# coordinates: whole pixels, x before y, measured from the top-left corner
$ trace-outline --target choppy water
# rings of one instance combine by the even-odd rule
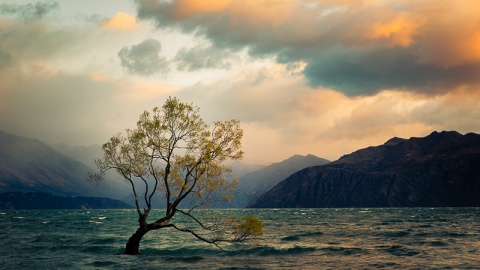
[[[121,255],[127,239],[136,229],[136,213],[132,210],[37,211],[0,211],[0,269],[277,269],[281,268],[292,269],[387,268],[418,269],[441,268],[480,269],[480,208],[398,208],[394,209],[259,209],[209,210],[211,214],[253,214],[261,217],[264,223],[264,235],[262,239],[239,246],[231,246],[232,252],[224,253],[185,234],[179,234],[169,230],[150,232],[144,239],[141,246],[142,256]]]

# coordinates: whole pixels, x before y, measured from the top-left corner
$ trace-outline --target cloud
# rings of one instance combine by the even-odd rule
[[[139,25],[136,20],[136,17],[122,12],[117,12],[113,17],[106,21],[101,25],[103,28],[120,30],[133,30],[138,29]]]
[[[366,34],[366,37],[371,39],[378,40],[387,40],[391,46],[399,45],[405,47],[411,46],[414,40],[414,35],[416,34],[419,27],[419,23],[414,21],[409,21],[403,18],[397,18],[393,20],[385,23],[381,22],[374,25],[372,31]]]
[[[111,106],[107,100],[106,94],[111,94],[114,89],[105,84],[93,82],[82,76],[78,76],[44,73],[40,69],[32,72],[11,74],[0,74],[0,77],[4,83],[0,87],[0,126],[6,131],[34,138],[38,138],[52,142],[61,142],[68,138],[72,142],[83,143],[86,138],[97,137],[102,135],[98,127],[104,125],[112,116],[101,106]]]
[[[472,132],[480,132],[480,126],[475,119],[480,118],[479,92],[463,87],[432,97],[428,95],[404,91],[384,91],[366,96],[351,97],[330,89],[314,89],[305,84],[304,78],[291,70],[285,65],[277,65],[270,68],[248,66],[232,73],[221,80],[210,84],[197,84],[179,91],[174,94],[184,101],[191,102],[200,107],[201,114],[207,121],[232,119],[239,119],[246,133],[243,142],[247,160],[256,160],[276,161],[290,157],[292,153],[303,154],[313,154],[333,160],[360,148],[382,144],[394,136],[408,138],[414,136],[425,136],[435,130],[456,130],[463,133]]]
[[[290,63],[303,62],[307,64],[303,74],[313,88],[329,87],[351,96],[374,94],[387,89],[406,90],[419,93],[440,94],[463,85],[478,85],[480,81],[478,74],[480,67],[480,31],[477,26],[480,15],[480,2],[475,0],[455,1],[431,1],[427,0],[411,1],[366,1],[302,0],[264,1],[240,0],[218,1],[216,5],[210,6],[202,2],[190,0],[173,1],[137,0],[138,18],[154,20],[158,28],[172,28],[206,38],[216,47],[234,50],[247,49],[252,57],[267,57],[274,56],[279,63]]]
[[[225,69],[231,67],[231,61],[230,63],[232,57],[229,51],[213,47],[214,46],[199,46],[189,49],[183,48],[178,51],[176,55],[174,60],[177,64],[177,68],[180,70],[189,71],[194,71],[203,69],[216,68]]]
[[[16,19],[4,20],[0,20],[0,67],[13,69],[24,68],[36,62],[51,59],[62,53],[64,48],[75,45],[80,39],[81,34],[77,31],[73,29],[66,30],[53,27],[40,21],[32,20],[24,21]]]
[[[0,13],[2,14],[17,15],[24,19],[40,19],[46,15],[54,10],[59,8],[58,3],[54,2],[49,2],[41,3],[43,2],[38,2],[34,4],[30,3],[24,5],[6,4],[0,4]]]
[[[161,105],[172,90],[169,86],[156,84],[144,85],[120,80],[97,74],[66,74],[62,72],[56,72],[46,67],[40,67],[23,72],[6,72],[0,73],[0,79],[2,83],[0,87],[0,129],[15,134],[32,138],[37,138],[47,142],[56,143],[66,142],[72,145],[87,145],[103,143],[111,136],[128,128],[133,128],[142,110],[149,109]]]
[[[338,90],[349,95],[373,94],[385,89],[412,90],[417,92],[430,94],[443,93],[465,84],[474,85],[479,85],[480,63],[465,64],[448,68],[420,63],[416,55],[411,52],[400,47],[393,49],[365,49],[361,51],[340,49],[333,49],[311,59],[305,69],[304,73],[310,85],[315,88],[320,85]]]
[[[144,76],[148,76],[153,75],[157,73],[165,73],[169,70],[168,63],[165,59],[159,56],[161,49],[161,43],[154,39],[148,39],[143,42],[137,45],[133,45],[131,48],[125,47],[119,51],[118,56],[121,61],[121,66],[127,69],[130,73]]]
[[[215,120],[239,119],[245,131],[243,142],[247,162],[260,159],[266,162],[275,162],[295,154],[315,154],[332,160],[359,148],[381,144],[393,136],[406,137],[427,135],[434,130],[457,130],[461,132],[480,132],[480,112],[478,28],[479,3],[467,0],[464,5],[451,1],[324,0],[244,1],[233,0],[205,1],[137,1],[139,18],[153,20],[160,29],[152,33],[149,25],[130,31],[114,31],[99,27],[112,8],[88,10],[87,14],[99,13],[96,22],[85,22],[86,15],[72,23],[72,12],[79,12],[72,3],[69,11],[60,9],[58,18],[42,12],[35,13],[35,4],[30,5],[32,15],[21,15],[20,6],[27,10],[27,5],[12,5],[2,11],[0,21],[0,129],[20,135],[57,143],[63,142],[80,145],[105,142],[112,134],[134,126],[141,112],[163,104],[170,94],[200,107],[201,116],[209,123]],[[131,24],[119,19],[112,27],[120,28]],[[157,76],[141,77],[168,72],[160,81]],[[182,72],[168,70],[169,66]]]
[[[0,48],[0,71],[3,68],[8,66],[11,60],[11,58],[9,54],[5,52]]]
[[[0,22],[0,94],[0,129],[19,135],[57,143],[83,144],[101,143],[117,132],[134,125],[139,114],[145,109],[163,103],[162,93],[170,91],[170,87],[161,85],[148,85],[110,79],[116,75],[105,76],[91,75],[91,70],[96,70],[97,74],[104,69],[116,74],[108,64],[115,65],[116,50],[110,48],[118,48],[118,37],[122,40],[123,35],[99,30],[97,26],[89,23],[82,26],[65,24],[60,20],[54,24],[48,21],[1,17]]]

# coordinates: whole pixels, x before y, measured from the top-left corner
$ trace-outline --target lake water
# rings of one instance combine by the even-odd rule
[[[229,246],[230,252],[223,252],[199,241],[186,234],[175,233],[171,230],[151,231],[143,240],[141,246],[142,255],[136,256],[122,255],[126,241],[136,228],[136,212],[132,210],[35,211],[0,211],[0,269],[281,269],[342,269],[349,268],[360,269],[385,268],[418,269],[441,268],[480,269],[480,208],[400,208],[374,209],[267,209],[203,210],[203,213],[214,215],[241,215],[252,214],[260,217],[264,223],[264,235],[261,239],[241,245]]]

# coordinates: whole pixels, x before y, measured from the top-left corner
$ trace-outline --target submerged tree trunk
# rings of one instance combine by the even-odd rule
[[[142,238],[149,230],[148,230],[144,228],[139,228],[129,239],[126,245],[125,250],[125,254],[130,255],[136,255],[140,254],[139,250],[140,244],[140,242]]]

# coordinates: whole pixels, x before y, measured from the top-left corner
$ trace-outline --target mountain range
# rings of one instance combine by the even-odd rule
[[[434,132],[423,138],[412,138],[408,139],[392,138],[382,145],[363,149],[354,152],[326,165],[310,167],[299,171],[284,180],[253,202],[249,203],[248,207],[260,208],[265,207],[415,207],[435,207],[480,206],[480,135],[473,133],[463,135],[454,131],[447,132]]]
[[[250,164],[236,162],[228,165],[232,168],[232,176],[227,180],[231,181],[236,177],[239,181],[239,185],[234,194],[232,201],[225,203],[217,203],[212,207],[231,208],[244,208],[251,200],[255,199],[292,174],[299,170],[307,167],[329,163],[331,161],[311,155],[295,155],[282,161],[268,165]],[[94,159],[102,156],[103,152],[100,145],[93,145],[88,147],[80,146],[73,147],[65,144],[51,145],[51,147],[60,152],[95,169]],[[109,179],[114,179],[120,182],[124,179],[115,172],[108,172]],[[163,201],[156,201],[155,206],[161,208],[165,206]],[[127,194],[122,201],[131,202],[131,195]]]
[[[30,206],[35,206],[35,203],[28,204],[20,203],[21,199],[31,202],[38,200],[44,200],[45,196],[52,196],[52,200],[58,202],[62,205],[78,206],[83,205],[76,197],[104,197],[119,200],[131,204],[133,203],[130,188],[120,175],[108,171],[106,180],[99,183],[88,182],[88,172],[95,171],[94,160],[102,156],[103,152],[100,145],[85,146],[71,146],[64,144],[48,145],[36,139],[25,138],[0,131],[0,192],[9,196],[0,196],[0,207],[14,208],[18,209]],[[215,207],[244,207],[251,200],[257,197],[293,173],[305,167],[323,164],[329,161],[310,155],[304,156],[296,155],[288,159],[268,166],[237,163],[230,164],[233,170],[232,176],[239,179],[240,186],[236,193],[232,202],[213,206]],[[109,207],[114,208],[120,204],[112,201]],[[161,201],[156,201],[156,207],[164,207]],[[42,203],[43,207],[47,207],[47,203]]]
[[[237,163],[232,164],[233,176],[239,179],[239,187],[235,192],[233,201],[215,206],[220,207],[351,207],[480,206],[480,135],[472,133],[463,135],[457,132],[434,132],[425,138],[392,138],[382,145],[358,150],[333,162],[311,155],[302,156],[295,155],[283,161],[266,166]],[[88,182],[88,171],[95,171],[93,161],[102,155],[101,146],[96,145],[89,147],[74,147],[66,145],[47,145],[39,140],[20,137],[0,131],[0,194],[0,207],[15,208],[35,206],[35,201],[49,198],[66,207],[101,207],[114,208],[127,206],[111,199],[132,203],[131,190],[125,181],[114,173],[108,174],[106,180],[99,183]],[[30,204],[20,203],[23,200],[34,202]],[[44,207],[51,207],[44,203]]]

